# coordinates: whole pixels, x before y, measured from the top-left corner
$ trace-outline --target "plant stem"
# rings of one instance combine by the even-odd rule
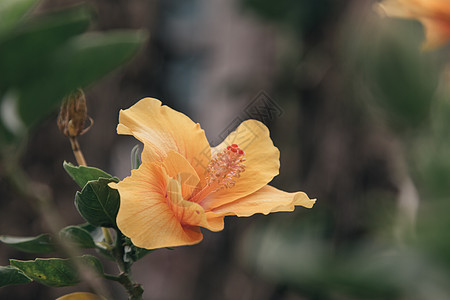
[[[85,166],[87,165],[83,154],[81,150],[80,146],[76,137],[69,137],[70,142],[72,147],[72,150],[76,159],[77,163],[81,166]]]
[[[108,244],[110,246],[114,245],[113,244],[113,242],[109,229],[104,227],[100,227],[102,228],[103,236],[104,234],[106,244]]]
[[[69,138],[72,148],[74,155],[79,166],[87,166],[87,164],[80,146],[78,142],[77,137],[73,136],[74,137],[69,137]],[[105,239],[105,242],[109,245],[113,246],[113,241],[110,233],[108,228],[102,227],[102,231]]]
[[[124,259],[123,236],[120,231],[117,231],[116,239],[116,243],[113,249],[112,253],[118,265],[120,273],[118,276],[106,274],[104,274],[105,279],[115,281],[121,284],[126,290],[129,296],[129,300],[141,300],[144,291],[141,285],[133,281],[131,277],[131,264],[125,261]]]
[[[113,246],[112,253],[118,265],[119,271],[121,272],[119,276],[104,274],[104,278],[118,282],[124,287],[129,295],[129,300],[142,300],[143,289],[141,285],[134,282],[131,278],[130,270],[131,264],[124,261],[123,234],[119,231],[117,231],[116,238],[116,242],[114,246],[112,237],[108,228],[102,227],[102,231],[105,238],[106,244]],[[77,161],[78,165],[83,166],[87,166],[86,161],[82,152],[80,146],[76,137],[69,137],[74,155]]]

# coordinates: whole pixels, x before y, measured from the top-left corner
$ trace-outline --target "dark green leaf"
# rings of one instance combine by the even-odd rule
[[[104,76],[125,62],[133,56],[144,41],[143,36],[140,32],[132,31],[127,32],[109,32],[104,34],[96,33],[87,34],[73,38],[63,47],[58,50],[52,58],[52,63],[49,67],[49,72],[44,74],[32,81],[22,88],[21,99],[19,107],[20,114],[26,124],[31,125],[59,104],[62,98],[68,93],[76,89],[85,87]]]
[[[22,237],[4,236],[6,235],[0,236],[0,241],[8,245],[17,249],[25,252],[36,253],[50,253],[55,251],[54,243],[51,236],[47,234],[42,234],[36,237]]]
[[[116,218],[120,203],[120,197],[118,191],[109,187],[108,184],[115,181],[114,180],[101,178],[99,180],[93,181],[89,181],[84,187],[81,192],[77,192],[75,199],[75,204],[78,210],[85,220],[94,226],[111,227],[116,227]]]
[[[80,280],[73,259],[66,259],[54,258],[44,259],[38,258],[33,261],[10,260],[11,265],[19,269],[29,277],[37,282],[50,286],[58,287],[74,285],[80,282]],[[89,255],[85,255],[76,259],[81,263],[85,265],[91,267],[99,273],[103,273],[103,269],[101,264],[97,258]]]
[[[102,275],[103,275],[103,268],[102,264],[99,260],[99,259],[94,256],[90,255],[84,255],[80,257],[79,256],[80,261],[85,265],[92,268],[97,274]]]
[[[9,266],[0,266],[0,287],[16,284],[22,284],[32,282],[32,279],[31,279],[27,276],[20,270],[16,268]]]
[[[94,226],[88,223],[86,223],[78,226],[81,228],[87,231],[91,235],[92,239],[96,242],[101,242],[104,240],[104,236],[101,227]]]
[[[107,179],[111,178],[117,182],[119,181],[118,179],[105,172],[100,169],[92,167],[82,166],[75,166],[71,163],[63,162],[63,166],[66,171],[82,189],[85,186],[87,182],[93,180],[97,180],[100,178],[107,178]]]
[[[81,248],[95,248],[95,243],[90,233],[84,229],[78,226],[69,226],[64,228],[59,232],[61,239],[74,244],[78,247]]]
[[[0,3],[0,34],[14,27],[19,20],[23,17],[23,15],[33,7],[38,0],[2,0]]]

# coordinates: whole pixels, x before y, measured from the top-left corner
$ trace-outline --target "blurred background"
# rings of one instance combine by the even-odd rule
[[[156,250],[133,266],[133,278],[145,288],[144,299],[219,299],[301,300],[386,299],[450,299],[450,241],[448,236],[450,203],[450,121],[448,47],[421,53],[420,46],[424,38],[423,28],[418,21],[383,18],[374,8],[375,0],[282,0],[278,1],[258,0],[85,0],[82,14],[58,15],[69,8],[79,10],[79,1],[42,0],[22,18],[18,27],[0,27],[0,76],[2,160],[0,164],[0,234],[30,236],[49,231],[41,216],[31,209],[5,178],[12,153],[19,154],[16,167],[23,168],[31,179],[49,187],[64,226],[83,223],[73,204],[74,195],[78,188],[61,166],[64,160],[75,163],[69,142],[58,130],[56,123],[59,99],[72,87],[83,86],[86,92],[88,112],[95,122],[91,130],[78,139],[88,164],[124,179],[130,172],[130,151],[138,142],[133,137],[116,135],[119,109],[126,109],[143,97],[157,98],[201,124],[212,144],[216,144],[242,121],[249,118],[259,119],[269,126],[274,143],[281,151],[281,173],[270,184],[287,191],[303,191],[318,201],[312,209],[298,208],[293,212],[246,218],[227,217],[225,230],[214,234],[204,229],[204,241],[195,246]],[[88,290],[86,285],[56,289],[32,283],[0,288],[0,299],[52,299],[72,291]],[[90,61],[73,51],[90,47],[99,33],[107,37],[95,60]],[[35,255],[20,252],[0,243],[0,265],[7,265],[9,258],[34,259]],[[62,37],[84,31],[95,35],[64,46],[65,52],[51,52]],[[15,101],[19,108],[19,116],[28,129],[22,129],[6,116],[14,114],[10,104]],[[126,297],[118,283],[105,283],[118,300]],[[46,16],[54,16],[53,31],[45,28]],[[82,20],[74,29],[65,29],[69,20]],[[113,274],[117,270],[105,260],[105,268]],[[69,68],[75,74],[73,78],[64,75]],[[22,43],[20,33],[28,38]]]

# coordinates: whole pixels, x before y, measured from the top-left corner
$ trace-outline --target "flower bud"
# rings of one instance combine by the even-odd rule
[[[88,130],[90,126],[87,128],[84,127],[86,119],[88,118],[87,113],[86,99],[83,90],[79,89],[66,97],[63,101],[57,121],[58,128],[65,136],[70,137],[76,137],[83,134]]]

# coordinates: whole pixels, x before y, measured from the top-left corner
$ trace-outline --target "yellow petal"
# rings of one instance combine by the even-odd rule
[[[314,199],[311,200],[306,194],[302,192],[288,193],[267,185],[254,193],[240,199],[213,209],[212,211],[218,214],[229,215],[235,215],[242,217],[250,216],[257,213],[268,214],[273,212],[288,211],[293,211],[296,206],[303,206],[309,208],[313,206],[316,200]]]
[[[148,249],[196,244],[202,240],[202,235],[197,224],[182,224],[179,218],[181,215],[185,215],[185,219],[194,223],[198,222],[198,215],[202,215],[205,220],[203,209],[198,205],[194,203],[190,206],[182,207],[187,203],[170,203],[166,197],[167,187],[166,175],[160,165],[151,163],[143,162],[139,169],[132,171],[132,175],[115,185],[114,187],[118,189],[121,199],[120,207],[117,217],[117,224],[122,233],[129,237],[136,246]]]
[[[228,146],[232,144],[237,144],[245,153],[245,171],[241,173],[239,178],[236,178],[236,183],[234,187],[223,189],[212,194],[200,203],[207,210],[223,205],[250,194],[260,189],[272,180],[279,172],[279,150],[273,145],[268,128],[261,122],[254,120],[247,120],[240,124],[237,129],[228,136],[221,144],[214,148],[212,152],[221,151]]]
[[[142,160],[150,162],[155,161],[162,162],[167,156],[170,151],[174,151],[185,157],[196,171],[202,181],[211,156],[210,147],[203,130],[187,116],[172,109],[166,106],[161,106],[161,101],[151,98],[144,98],[128,109],[120,111],[117,132],[120,134],[132,135],[144,143],[144,148]]]
[[[68,294],[60,297],[55,300],[106,300],[106,298],[90,293],[86,292],[76,292],[74,293]]]
[[[224,229],[224,215],[222,214],[217,214],[213,212],[209,211],[205,212],[205,217],[206,215],[208,225],[208,229],[212,231],[220,231]]]
[[[177,153],[173,151],[169,151],[168,156],[164,159],[163,165],[165,169],[168,176],[175,179],[178,179],[181,184],[182,194],[183,199],[189,199],[192,193],[196,188],[200,180],[196,172],[187,160],[182,155]]]

